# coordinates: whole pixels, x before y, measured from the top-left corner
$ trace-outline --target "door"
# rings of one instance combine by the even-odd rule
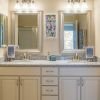
[[[85,77],[84,76],[83,81],[82,85],[83,83],[82,87],[81,98],[82,96],[81,100],[100,100],[100,77]]]
[[[78,77],[61,77],[60,80],[59,87],[60,85],[59,90],[59,92],[60,100],[80,100],[80,78]]]
[[[18,91],[19,87],[18,84],[19,80],[18,82],[18,77],[2,77],[1,75],[0,80],[0,100],[19,100],[18,97]]]
[[[20,77],[20,100],[40,100],[40,78],[38,77]]]

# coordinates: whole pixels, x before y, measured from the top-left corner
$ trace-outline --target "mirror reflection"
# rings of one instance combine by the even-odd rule
[[[32,15],[18,15],[18,44],[20,49],[36,49],[38,45],[37,43],[38,37],[38,15],[36,14]]]
[[[84,14],[64,14],[64,48],[65,50],[70,49],[68,50],[73,49],[81,49],[85,47],[86,45],[87,47],[87,38],[88,40],[87,36],[88,28],[87,18],[87,14],[86,13]]]
[[[24,51],[26,50],[31,51],[36,53],[40,53],[42,50],[42,26],[43,12],[41,11],[36,11],[38,12],[30,13],[20,13],[12,12],[12,25],[11,23],[12,28],[11,26],[12,32],[12,44],[18,45],[19,47],[19,51]]]
[[[8,44],[8,40],[7,42],[8,39],[7,34],[7,16],[5,16],[1,14],[0,15],[0,47],[5,44],[6,45]]]

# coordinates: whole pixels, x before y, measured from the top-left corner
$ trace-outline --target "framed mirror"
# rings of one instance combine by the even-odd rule
[[[2,45],[7,45],[8,43],[8,38],[7,33],[8,35],[7,28],[7,16],[0,14],[0,47],[2,47]]]
[[[85,13],[65,13],[64,11],[60,11],[59,13],[60,25],[59,23],[60,27],[60,49],[61,53],[69,52],[73,52],[77,50],[81,50],[86,47],[89,46],[94,46],[94,39],[93,20],[92,12],[90,11],[89,11]]]
[[[42,17],[43,12],[41,11],[37,11],[39,12],[31,13],[20,13],[12,12],[12,37],[13,41],[12,39],[12,44],[18,45],[19,46],[19,50],[22,51],[28,51],[26,50],[38,53],[40,53],[42,49],[42,28],[43,30],[42,25],[42,21],[43,17],[42,19],[43,15]]]

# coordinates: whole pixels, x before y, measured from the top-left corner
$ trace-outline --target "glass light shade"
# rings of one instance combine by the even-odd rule
[[[27,11],[28,9],[28,4],[26,3],[22,3],[22,9],[23,11]]]
[[[15,6],[15,10],[17,11],[21,10],[20,3],[18,1]]]
[[[33,3],[31,3],[29,8],[31,12],[32,11],[37,11],[37,6]]]
[[[76,12],[80,10],[80,3],[79,2],[75,2],[73,8],[74,11]]]
[[[82,2],[81,7],[81,12],[84,12],[88,10],[88,6],[86,2]]]
[[[66,11],[69,12],[73,10],[73,2],[72,4],[71,2],[67,4]]]

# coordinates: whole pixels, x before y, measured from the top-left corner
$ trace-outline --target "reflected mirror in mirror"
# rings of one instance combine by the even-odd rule
[[[18,44],[20,49],[36,49],[38,44],[37,45],[38,35],[38,15],[37,14],[35,15],[18,15]]]
[[[81,49],[85,46],[87,46],[87,29],[88,31],[87,27],[88,29],[87,20],[87,14],[76,14],[72,15],[74,14],[71,14],[67,15],[69,14],[64,14],[64,49]]]
[[[11,26],[12,30],[12,38],[11,43],[19,46],[19,51],[24,51],[22,50],[26,51],[25,50],[31,51],[36,53],[40,53],[42,49],[42,26],[43,12],[41,11],[36,11],[38,12],[30,13],[20,13],[12,12],[12,28]]]
[[[94,46],[94,33],[93,29],[94,29],[93,23],[93,19],[92,21],[93,17],[91,11],[89,11],[85,13],[65,13],[64,11],[60,11],[59,13],[60,27],[60,46],[61,52],[72,51],[74,51],[78,49],[82,49],[86,47],[92,45],[90,46]]]
[[[0,14],[0,47],[5,44],[6,46],[8,43],[8,42],[7,39],[8,41],[7,36],[7,16]]]

